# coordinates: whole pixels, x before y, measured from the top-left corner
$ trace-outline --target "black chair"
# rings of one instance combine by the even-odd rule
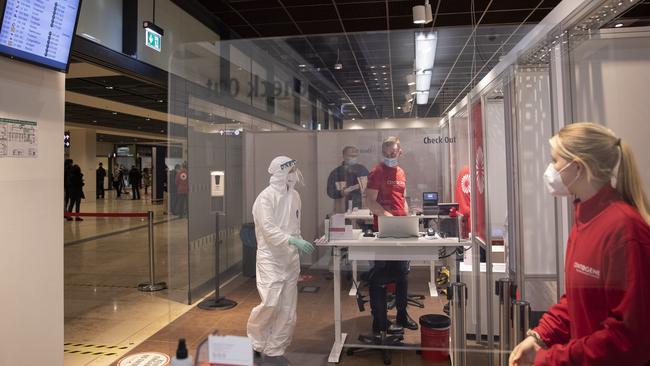
[[[404,330],[402,327],[395,324],[389,323],[388,332],[383,331],[379,334],[360,334],[358,340],[363,344],[371,346],[390,346],[394,347],[403,345],[402,342],[404,338]],[[372,352],[380,352],[384,365],[390,365],[392,361],[391,349],[375,348],[351,347],[346,349],[346,354],[349,356]],[[356,301],[360,312],[365,312],[365,304],[369,302],[361,292],[361,287],[368,284],[363,280],[360,284],[354,283],[357,290]]]

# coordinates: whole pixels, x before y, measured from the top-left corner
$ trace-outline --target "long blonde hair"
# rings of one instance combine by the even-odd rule
[[[646,222],[650,225],[650,206],[644,192],[631,148],[609,129],[599,124],[582,122],[568,125],[563,128],[554,136],[550,140],[551,147],[559,156],[568,161],[575,161],[580,163],[586,168],[588,182],[609,183],[612,177],[616,176],[616,188],[626,202],[636,208]]]

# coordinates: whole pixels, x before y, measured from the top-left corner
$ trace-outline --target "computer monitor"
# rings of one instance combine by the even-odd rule
[[[438,192],[423,192],[423,205],[426,206],[437,206],[438,204]]]

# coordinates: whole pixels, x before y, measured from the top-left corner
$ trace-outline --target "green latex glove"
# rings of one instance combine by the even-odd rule
[[[313,252],[315,248],[314,247],[311,243],[302,239],[294,237],[290,237],[289,240],[289,244],[294,246],[299,250],[303,252],[308,254]]]

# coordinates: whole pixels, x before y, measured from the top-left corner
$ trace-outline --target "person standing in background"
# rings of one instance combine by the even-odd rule
[[[85,198],[83,187],[85,184],[83,179],[83,175],[79,166],[75,164],[71,167],[70,181],[69,192],[70,200],[67,212],[74,212],[71,210],[75,209],[76,214],[80,212],[80,207],[81,199]],[[84,221],[81,217],[78,216],[74,219],[77,221]],[[72,217],[69,216],[65,218],[69,221],[72,221]]]
[[[99,199],[104,199],[105,192],[104,191],[104,179],[106,176],[106,171],[103,167],[103,165],[100,161],[98,169],[96,171],[96,198]]]
[[[141,184],[142,176],[138,168],[134,165],[132,165],[132,167],[130,171],[128,176],[129,178],[129,182],[132,188],[132,199],[135,200],[140,200],[140,191],[139,189]]]
[[[151,174],[149,168],[144,168],[142,172],[142,177],[145,195],[145,197],[148,193],[148,188],[151,184]]]
[[[369,173],[366,167],[358,163],[359,148],[352,146],[347,146],[342,150],[343,158],[343,162],[329,174],[327,185],[327,193],[329,197],[335,200],[335,213],[342,213],[355,207],[358,208],[363,208],[363,191],[367,182],[367,177]],[[352,201],[352,207],[348,207],[350,201]]]
[[[184,162],[181,168],[177,171],[175,179],[176,193],[176,203],[177,207],[176,214],[183,218],[187,215],[188,205],[189,180],[187,168],[187,164],[188,163]]]
[[[64,163],[64,218],[69,220],[69,217],[65,215],[66,212],[68,212],[68,207],[70,200],[69,190],[70,184],[70,177],[73,164],[73,159],[65,159]]]

